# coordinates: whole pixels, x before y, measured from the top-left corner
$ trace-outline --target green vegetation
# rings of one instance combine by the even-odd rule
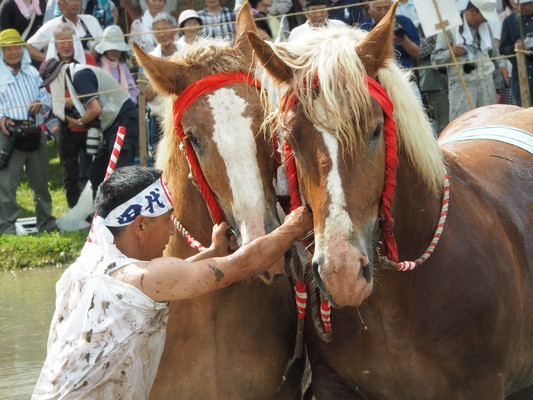
[[[0,236],[0,269],[28,268],[71,263],[77,257],[87,237],[88,230],[75,232],[59,232],[28,235],[8,235]],[[62,186],[62,174],[55,141],[48,141],[48,149],[50,154],[49,179],[49,186],[52,198],[53,210],[53,215],[57,218],[67,212],[68,208]],[[27,181],[24,176],[17,192],[17,201],[21,207],[20,219],[35,216],[32,193]]]

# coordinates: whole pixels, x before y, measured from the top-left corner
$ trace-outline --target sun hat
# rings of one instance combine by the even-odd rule
[[[22,39],[20,33],[15,29],[7,29],[0,32],[0,45],[2,45],[19,44],[24,46],[27,47],[27,43],[23,40]]]
[[[496,0],[470,0],[473,5],[478,9],[484,18],[488,21],[493,21],[498,19],[496,11]]]
[[[104,54],[105,52],[110,50],[129,51],[129,47],[126,43],[124,38],[124,34],[121,28],[117,25],[111,25],[106,28],[103,32],[103,39],[93,49],[100,54]]]
[[[61,60],[61,62],[54,58],[50,58],[43,63],[40,68],[39,73],[43,81],[39,87],[43,87],[48,85],[56,78],[60,71],[62,66],[67,63]]]
[[[183,24],[184,24],[186,20],[193,18],[199,19],[200,25],[203,25],[203,21],[196,11],[191,9],[188,9],[181,12],[178,19],[178,24],[179,28],[183,28]]]

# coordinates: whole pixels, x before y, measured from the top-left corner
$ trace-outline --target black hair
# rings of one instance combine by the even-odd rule
[[[257,20],[257,18],[264,18],[265,16],[266,15],[257,14],[254,16],[256,27],[261,29],[265,31],[270,36],[271,40],[273,37],[271,29],[268,23],[268,20],[264,19]]]
[[[252,8],[255,8],[256,6],[261,0],[248,0],[249,3]]]
[[[469,1],[465,9],[466,10],[473,9],[480,10],[470,1]]]
[[[135,166],[120,167],[112,173],[99,187],[95,199],[95,211],[100,217],[104,218],[114,209],[139,193],[158,179],[161,175],[162,171],[151,167]]]
[[[118,60],[118,61],[122,63],[126,63],[129,58],[127,52],[122,50]],[[101,58],[104,56],[105,52],[101,54],[102,53],[95,52],[96,56],[95,55],[95,60],[99,66],[101,63]]]
[[[305,2],[306,8],[308,8],[314,6],[328,6],[329,3],[328,0],[306,0],[306,4]]]

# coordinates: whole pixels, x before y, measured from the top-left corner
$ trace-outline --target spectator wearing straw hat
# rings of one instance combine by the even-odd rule
[[[127,54],[130,49],[125,41],[122,29],[117,25],[111,25],[104,30],[103,40],[94,47],[97,54],[97,63],[102,69],[112,75],[119,84],[124,88],[128,89],[131,101],[137,104],[139,91],[127,65]]]
[[[468,93],[474,107],[479,107],[496,103],[496,89],[493,74],[495,70],[495,63],[488,58],[499,56],[499,51],[494,45],[492,32],[487,21],[497,20],[496,0],[471,0],[467,4],[465,9],[461,13],[463,25],[447,33],[454,53],[458,62],[468,62],[459,66]],[[447,68],[449,104],[450,122],[470,109],[468,99],[456,68],[452,65]],[[437,36],[435,49],[431,57],[433,64],[445,64],[453,62],[442,31]],[[495,62],[499,66],[505,66],[504,60],[500,60]]]
[[[68,64],[51,59],[45,62],[40,70],[40,74],[43,79],[42,85],[49,85],[53,96],[64,92],[67,87],[71,95],[74,106],[81,116],[77,119],[64,115],[71,128],[78,126],[89,126],[93,128],[98,128],[101,133],[99,144],[95,150],[95,154],[89,169],[89,176],[94,193],[104,178],[107,164],[110,158],[119,125],[126,127],[127,132],[120,156],[116,166],[133,165],[138,143],[138,111],[129,94],[111,75],[99,68],[86,65]],[[56,111],[61,112],[65,106],[60,101],[54,101],[53,108],[56,115]],[[94,139],[92,135],[87,136]]]
[[[55,218],[51,215],[52,209],[52,202],[48,187],[48,178],[47,174],[49,161],[45,135],[37,127],[44,121],[41,112],[49,110],[50,106],[42,103],[51,99],[49,94],[39,86],[42,82],[36,69],[31,65],[26,43],[22,40],[18,31],[14,29],[8,29],[0,32],[0,129],[1,141],[3,150],[8,137],[15,135],[13,128],[20,126],[31,118],[35,118],[33,126],[27,125],[29,135],[23,139],[19,135],[13,138],[15,147],[6,163],[0,171],[0,234],[16,234],[15,223],[20,211],[16,198],[17,189],[23,170],[26,175],[33,194],[37,221],[37,227],[40,232],[53,230],[57,229]],[[1,157],[5,161],[5,153]]]
[[[235,35],[235,25],[236,15],[235,10],[222,6],[222,0],[204,0],[205,8],[199,11],[198,14],[201,18],[206,26],[202,29],[201,33],[203,36],[233,40]]]
[[[515,48],[516,44],[521,42],[525,50],[533,51],[533,0],[520,0],[520,11],[516,10],[504,19],[502,27],[500,47],[500,53],[507,55],[511,55],[515,54]],[[511,58],[510,60],[513,66],[511,80],[511,86],[513,98],[518,105],[522,105],[520,93],[520,87],[518,77],[518,70],[516,58]],[[533,54],[526,55],[526,68],[529,86],[529,93],[530,105],[533,105]],[[523,27],[524,38],[521,39],[519,25]]]

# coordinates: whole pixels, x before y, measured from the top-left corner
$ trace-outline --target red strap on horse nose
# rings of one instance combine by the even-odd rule
[[[246,83],[261,88],[261,83],[250,75],[243,72],[232,72],[230,73],[222,72],[208,76],[197,81],[188,86],[178,97],[173,106],[175,130],[181,142],[184,143],[187,158],[191,167],[192,172],[198,184],[200,191],[203,196],[212,218],[217,225],[225,221],[224,215],[203,174],[199,163],[190,141],[185,140],[186,136],[181,125],[181,120],[184,112],[190,106],[200,97],[223,86],[233,83]]]

